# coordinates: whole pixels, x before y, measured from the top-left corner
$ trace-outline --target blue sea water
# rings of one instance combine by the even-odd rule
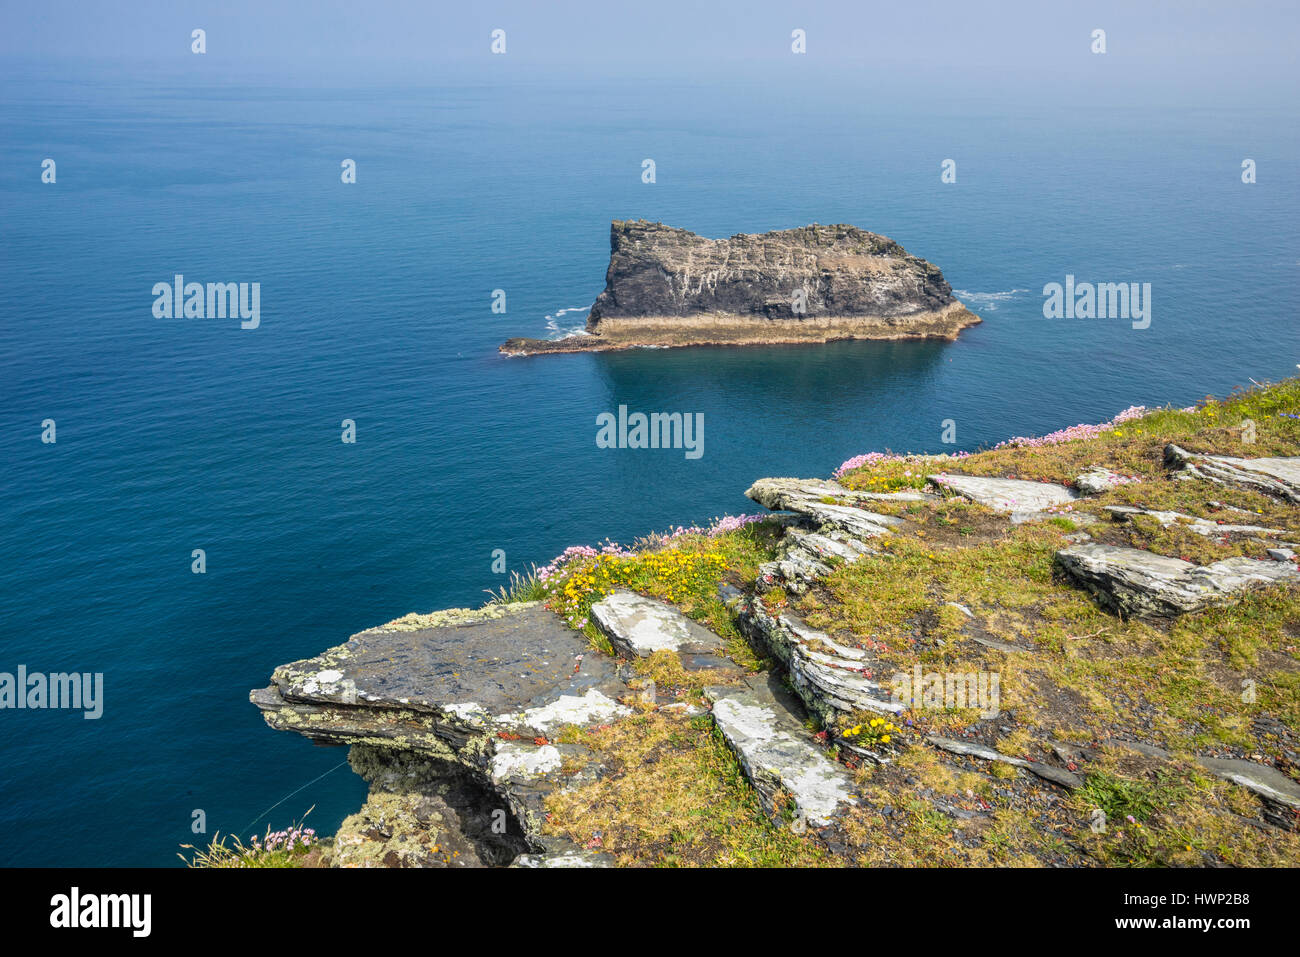
[[[728,76],[703,89],[692,77],[474,76],[395,86],[280,83],[115,67],[41,75],[8,67],[0,102],[0,670],[104,672],[106,708],[100,721],[58,711],[0,711],[0,864],[173,864],[200,808],[210,831],[247,833],[301,817],[328,833],[363,800],[364,787],[334,750],[267,729],[246,697],[280,663],[314,654],[360,630],[409,612],[480,603],[504,579],[490,570],[494,548],[518,571],[577,545],[755,509],[741,493],[759,475],[826,475],[848,456],[872,450],[943,452],[942,421],[955,420],[959,449],[1108,417],[1131,404],[1177,404],[1296,371],[1300,123],[1279,108],[1018,103],[914,104],[790,77]],[[937,265],[984,322],[951,343],[854,343],[806,347],[648,351],[510,359],[496,353],[502,339],[576,327],[604,283],[610,219],[642,216],[715,236],[842,221],[888,235]],[[233,320],[155,319],[151,286],[178,273],[196,281],[261,282],[261,328],[245,331]],[[1042,318],[1042,287],[1069,274],[1081,280],[1152,283],[1152,324]],[[595,416],[618,408],[704,413],[704,453],[597,449]],[[42,158],[57,159],[57,184],[39,182]],[[942,159],[957,159],[958,183],[940,183]],[[357,184],[340,183],[342,159],[357,160]],[[1241,183],[1240,161],[1256,160],[1259,183]],[[357,444],[340,442],[341,420],[356,420]],[[207,574],[190,573],[194,548],[206,549]],[[44,419],[57,421],[57,444],[39,441]],[[656,160],[656,183],[641,182],[642,159]],[[494,289],[507,291],[507,313],[491,312]]]

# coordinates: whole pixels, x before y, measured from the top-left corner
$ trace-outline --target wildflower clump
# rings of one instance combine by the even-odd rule
[[[670,548],[664,550],[631,555],[601,554],[585,557],[569,566],[567,573],[552,592],[551,607],[562,615],[576,628],[585,628],[592,605],[622,587],[673,603],[689,607],[713,598],[719,580],[726,568],[725,560],[720,555]]]
[[[305,857],[321,843],[314,829],[296,824],[286,830],[268,831],[260,838],[254,836],[246,846],[237,836],[218,837],[203,851],[191,845],[183,845],[183,850],[192,851],[192,858],[179,855],[187,866],[195,868],[286,868],[303,866]]]
[[[901,728],[884,719],[877,718],[864,723],[860,723],[847,728],[842,733],[842,737],[854,744],[869,746],[876,746],[890,743],[894,735],[901,732]]]
[[[853,475],[843,484],[854,490],[873,492],[893,492],[903,490],[924,488],[927,482],[927,473],[942,461],[959,460],[968,456],[964,451],[943,456],[899,455],[888,453],[872,452],[850,458],[834,471],[833,478],[840,479],[857,470],[866,470],[863,474]]]

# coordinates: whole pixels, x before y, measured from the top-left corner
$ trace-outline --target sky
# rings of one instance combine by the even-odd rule
[[[1292,2],[1074,2],[1070,0],[941,0],[798,2],[755,0],[604,2],[561,0],[468,3],[431,0],[204,0],[45,0],[39,3],[0,0],[0,58],[30,60],[45,68],[57,60],[120,60],[130,64],[189,63],[192,29],[205,29],[208,44],[202,69],[278,73],[345,84],[367,77],[434,76],[446,71],[602,72],[653,77],[668,73],[706,78],[736,70],[795,69],[827,75],[873,73],[887,83],[902,80],[935,97],[979,84],[1008,93],[1071,89],[1084,81],[1122,100],[1126,91],[1148,96],[1294,99],[1300,78],[1296,57],[1300,4]],[[789,49],[792,29],[805,30],[807,53],[795,59]],[[492,30],[506,30],[507,56],[490,55]],[[1107,53],[1097,57],[1090,50],[1092,30],[1106,30]]]

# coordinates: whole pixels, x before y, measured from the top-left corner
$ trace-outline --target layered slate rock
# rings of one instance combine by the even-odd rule
[[[342,821],[326,854],[326,863],[335,867],[433,867],[470,868],[503,866],[530,849],[517,822],[504,812],[505,802],[487,788],[479,777],[457,763],[426,759],[418,753],[359,744],[348,752],[352,769],[371,785],[369,796],[362,808]]]
[[[538,603],[410,616],[358,634],[321,655],[276,668],[270,687],[253,691],[250,698],[273,728],[295,731],[321,743],[362,745],[370,752],[399,754],[431,764],[448,763],[464,768],[500,798],[519,823],[531,852],[545,852],[550,839],[541,836],[542,801],[550,790],[582,781],[587,752],[577,746],[553,744],[547,739],[562,727],[605,724],[630,712],[616,700],[626,690],[614,660],[592,653],[585,640]],[[420,791],[401,800],[386,796],[383,803],[415,810],[424,794]],[[570,775],[559,776],[566,757],[576,763]]]
[[[1269,823],[1287,829],[1296,829],[1300,824],[1300,784],[1273,767],[1241,759],[1196,756],[1196,761],[1212,773],[1253,793],[1262,799],[1265,810],[1264,816]],[[1145,743],[1111,738],[1107,744],[1124,748],[1161,760],[1170,760],[1174,756],[1168,750]]]
[[[876,551],[859,540],[834,528],[824,533],[812,532],[796,527],[787,528],[779,545],[776,559],[759,565],[759,582],[767,586],[782,584],[795,593],[803,592],[815,581],[831,573],[831,561],[851,563]]]
[[[775,677],[757,676],[738,685],[705,688],[706,697],[713,703],[712,713],[715,723],[742,766],[770,814],[776,814],[778,798],[786,794],[793,801],[796,814],[815,827],[830,826],[842,812],[857,802],[851,775],[812,741],[799,716],[796,705],[789,700]]]
[[[927,477],[931,482],[999,512],[1010,514],[1013,522],[1031,520],[1052,509],[1072,503],[1078,498],[1077,493],[1069,488],[1051,483],[1014,479],[963,475],[952,473],[938,473]]]
[[[877,680],[875,658],[865,650],[838,643],[825,633],[811,627],[792,614],[771,615],[758,599],[746,599],[737,604],[738,620],[743,630],[787,669],[794,690],[809,710],[828,722],[840,713],[859,711],[873,711],[896,714],[904,707],[893,699],[891,688]]]
[[[1119,520],[1126,520],[1134,516],[1145,516],[1153,518],[1163,527],[1178,526],[1205,537],[1234,536],[1242,536],[1270,538],[1285,534],[1285,530],[1273,529],[1256,525],[1225,523],[1176,512],[1155,510],[1131,506],[1116,506],[1106,506],[1107,511]]]
[[[886,535],[905,524],[902,519],[843,502],[866,502],[883,496],[870,496],[845,489],[836,483],[794,479],[766,478],[757,481],[745,492],[746,496],[772,510],[796,512],[807,524],[820,529],[835,529],[858,538],[867,539]],[[904,497],[896,500],[914,500],[904,492]]]
[[[952,295],[952,289],[937,267],[908,253],[895,241],[849,225],[809,226],[760,234],[738,234],[726,239],[707,239],[686,230],[646,221],[613,221],[610,234],[611,251],[604,289],[591,308],[585,334],[559,340],[511,339],[500,348],[510,354],[610,349],[641,345],[668,346],[711,344],[820,342],[853,338],[955,338],[960,330],[981,321]]]
[[[539,604],[445,611],[429,616],[412,616],[356,635],[319,656],[277,667],[269,688],[251,694],[269,724],[328,743],[391,743],[443,757],[460,753],[470,741],[502,731],[543,734],[559,724],[603,721],[618,711],[614,698],[623,690],[612,661],[591,655],[584,639]]]
[[[1204,757],[1198,759],[1199,763],[1218,776],[1249,790],[1265,800],[1282,806],[1294,812],[1300,812],[1300,784],[1273,768],[1246,760]],[[1296,822],[1293,817],[1285,823],[1293,828]]]
[[[869,493],[850,490],[832,481],[786,478],[763,478],[755,482],[746,492],[747,497],[774,511],[795,513],[795,523],[787,527],[775,559],[759,566],[759,582],[765,585],[782,584],[797,593],[805,590],[813,582],[829,574],[835,561],[850,563],[876,551],[866,542],[892,533],[906,523],[900,518],[874,512],[867,508],[874,500],[924,501],[937,498],[923,493]]]
[[[1172,617],[1220,603],[1246,590],[1276,584],[1300,581],[1300,574],[1290,563],[1233,557],[1205,566],[1135,548],[1090,543],[1067,548],[1057,552],[1056,561],[1072,577],[1093,592],[1104,605],[1130,615],[1152,617]]]
[[[618,590],[591,606],[591,619],[619,653],[629,657],[646,657],[658,651],[670,651],[678,654],[687,668],[720,667],[729,664],[722,658],[724,643],[720,637],[689,618],[672,606],[626,590]]]
[[[1300,505],[1300,457],[1278,457],[1240,458],[1190,452],[1170,443],[1164,450],[1166,467],[1178,470],[1174,477],[1194,478],[1263,493]]]

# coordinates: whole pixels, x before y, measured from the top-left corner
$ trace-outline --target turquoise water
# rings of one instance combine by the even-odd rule
[[[935,107],[742,75],[701,90],[687,79],[469,78],[418,87],[340,89],[195,79],[116,68],[92,75],[9,73],[0,89],[0,648],[0,670],[104,672],[106,705],[99,721],[60,711],[0,711],[0,864],[168,864],[201,808],[212,833],[283,824],[315,805],[309,822],[326,833],[361,802],[364,788],[333,750],[267,729],[246,697],[280,663],[316,653],[359,630],[411,611],[479,603],[504,577],[491,573],[492,550],[504,549],[512,570],[545,561],[566,547],[754,509],[741,492],[762,474],[826,475],[848,456],[875,449],[942,451],[942,420],[955,419],[959,448],[1106,418],[1132,404],[1178,403],[1296,370],[1299,255],[1296,116],[1248,106],[1074,109],[1066,123],[1058,103]],[[640,352],[503,359],[495,346],[512,336],[576,325],[604,283],[610,218],[659,219],[709,236],[844,221],[885,234],[938,265],[984,322],[954,342]],[[1146,331],[1115,320],[1044,320],[1040,289],[1070,273],[1082,280],[1151,282],[1154,320]],[[154,319],[151,286],[180,272],[192,280],[261,282],[261,328],[244,332],[234,320]],[[597,449],[595,416],[623,404],[635,410],[704,413],[705,453]],[[358,183],[339,183],[341,159],[357,159]],[[1259,183],[1240,183],[1242,157],[1257,160]],[[40,160],[57,159],[58,183],[40,183]],[[940,184],[940,162],[957,159],[958,183]],[[206,549],[207,574],[190,573],[192,549]],[[656,159],[657,183],[641,183],[641,160]],[[57,445],[40,443],[45,418],[57,421]],[[507,314],[492,314],[492,290],[507,291]],[[357,444],[339,441],[346,418],[357,421]]]

